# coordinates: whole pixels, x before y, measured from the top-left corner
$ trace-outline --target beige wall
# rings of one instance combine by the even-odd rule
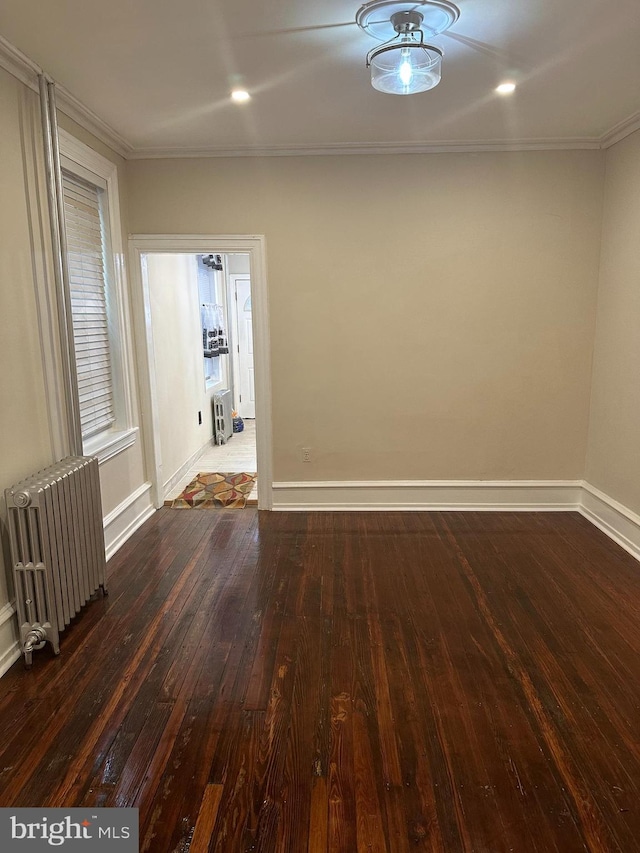
[[[43,170],[42,136],[39,121],[39,100],[36,93],[4,71],[0,70],[0,256],[0,340],[3,344],[0,371],[0,494],[14,483],[54,461],[59,453],[55,447],[56,414],[48,411],[46,386],[56,382],[55,356],[44,360],[40,340],[49,337],[48,322],[39,323],[39,306],[46,304],[47,281],[51,282],[51,251],[42,181]],[[145,482],[140,439],[135,446],[101,466],[103,505],[105,515],[124,503]],[[13,595],[11,574],[6,552],[0,549],[0,673],[16,653],[16,623],[11,602]],[[62,115],[60,125],[123,167],[122,159]],[[126,218],[126,188],[121,174],[122,207]],[[4,527],[6,508],[2,499],[0,516]],[[50,325],[55,337],[58,327],[54,317]],[[64,404],[60,402],[61,421],[64,422]]]
[[[2,344],[0,375],[0,493],[17,481],[53,461],[45,399],[31,248],[30,223],[25,192],[25,174],[22,148],[26,138],[22,131],[28,114],[37,108],[37,97],[4,71],[0,70],[0,258],[0,340]],[[11,579],[5,571],[0,552],[0,669],[4,664],[7,650],[11,651],[15,629],[12,611],[8,606],[12,585]],[[5,510],[2,498],[2,520],[4,526]]]
[[[607,150],[601,258],[589,441],[586,471],[586,479],[593,485],[635,512],[640,513],[640,183],[640,131]]]
[[[148,254],[147,269],[153,335],[160,445],[162,464],[162,481],[166,484],[192,456],[210,441],[213,435],[212,404],[213,391],[205,390],[196,261],[194,255],[178,254]],[[198,425],[198,411],[202,412],[202,424]]]
[[[129,161],[130,228],[137,233],[266,234],[272,353],[274,480],[447,479],[555,479],[583,477],[585,456],[600,233],[603,154],[590,151],[426,155]],[[312,447],[313,463],[300,462],[300,447]]]

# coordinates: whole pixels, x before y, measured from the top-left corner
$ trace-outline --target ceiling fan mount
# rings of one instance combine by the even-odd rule
[[[456,5],[448,0],[387,0],[372,0],[362,5],[356,15],[356,23],[370,36],[380,41],[387,41],[402,32],[422,30],[425,35],[431,37],[436,36],[450,28],[459,19],[460,11]],[[412,30],[397,30],[395,24],[401,21],[417,20],[420,15],[419,26],[413,26]]]

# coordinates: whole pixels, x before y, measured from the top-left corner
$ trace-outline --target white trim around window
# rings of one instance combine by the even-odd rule
[[[109,233],[109,280],[110,324],[112,336],[113,388],[116,401],[116,422],[114,427],[84,440],[83,453],[97,456],[101,464],[136,443],[139,430],[134,422],[133,407],[132,370],[133,362],[128,331],[130,327],[120,212],[117,165],[60,128],[59,135],[62,168],[105,189],[106,197],[106,217]]]

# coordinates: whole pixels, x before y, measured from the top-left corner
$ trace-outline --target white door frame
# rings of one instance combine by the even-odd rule
[[[231,306],[229,310],[233,315],[233,323],[230,323],[233,329],[232,335],[233,339],[231,342],[232,346],[231,357],[232,355],[233,390],[234,406],[239,412],[240,359],[238,350],[239,342],[239,331],[238,306],[235,297],[235,287],[238,280],[246,281],[250,281],[250,274],[246,273],[232,273],[228,275],[228,307]],[[230,294],[233,294],[233,300],[229,299]],[[253,328],[253,310],[252,312],[252,330]],[[254,335],[254,349],[255,347],[255,333]],[[255,358],[254,360],[254,372],[255,370]]]
[[[263,235],[137,235],[129,237],[134,321],[137,343],[136,351],[140,389],[145,456],[155,506],[159,508],[163,502],[162,485],[158,405],[150,299],[148,282],[142,268],[143,256],[149,253],[224,254],[243,253],[249,255],[253,319],[256,410],[256,444],[258,475],[258,509],[272,509],[272,416],[270,340],[269,329],[265,239]]]

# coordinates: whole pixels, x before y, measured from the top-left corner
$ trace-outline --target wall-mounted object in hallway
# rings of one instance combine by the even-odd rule
[[[223,267],[222,260],[222,256],[219,254],[211,254],[202,256],[202,261],[204,265],[210,268],[215,270],[222,271]]]

